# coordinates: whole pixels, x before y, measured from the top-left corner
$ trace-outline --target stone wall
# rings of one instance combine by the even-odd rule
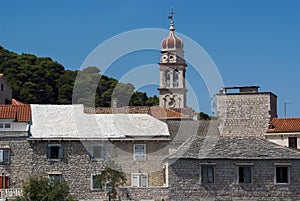
[[[124,200],[137,201],[145,200],[150,201],[169,201],[169,191],[167,187],[160,187],[162,188],[156,187],[152,187],[148,188],[120,188],[120,200],[126,201]]]
[[[65,181],[69,184],[71,194],[75,195],[80,200],[93,200],[106,199],[106,192],[99,190],[91,190],[91,174],[100,174],[103,166],[108,164],[122,169],[126,174],[127,182],[124,186],[131,187],[131,173],[146,173],[148,176],[148,186],[161,187],[164,185],[163,159],[168,155],[167,148],[163,146],[168,144],[167,143],[153,142],[146,142],[146,149],[147,153],[146,157],[146,161],[133,161],[133,147],[134,143],[145,143],[145,141],[138,141],[136,142],[130,141],[117,142],[101,141],[32,141],[30,143],[33,150],[32,159],[32,175],[39,176],[48,176],[48,172],[61,172],[62,178]],[[94,161],[90,159],[88,149],[90,144],[103,144],[106,148],[106,160],[102,161]],[[48,144],[61,144],[63,148],[63,160],[52,161],[47,158],[47,150]],[[132,193],[131,197],[137,201],[139,196],[143,198],[144,194],[139,194],[145,192],[145,197],[149,196],[149,191],[141,190],[139,193]],[[136,192],[133,187],[133,192]]]
[[[263,93],[251,93],[217,94],[217,107],[219,126],[220,135],[223,136],[258,136],[263,137],[264,134],[272,118],[277,117],[277,99],[275,95],[269,92]]]
[[[258,200],[262,201],[283,200],[300,200],[300,174],[299,176],[300,160],[249,160],[245,161],[237,160],[201,160],[181,159],[170,165],[170,172],[169,179],[170,184],[169,188],[170,192],[170,200],[178,201],[187,200],[201,200],[236,201],[241,200],[254,201]],[[275,184],[274,181],[275,168],[274,163],[287,163],[290,168],[290,184]],[[238,183],[237,176],[238,172],[236,162],[252,162],[252,183]],[[201,163],[215,163],[215,183],[202,184],[200,180],[200,167]]]
[[[10,162],[6,164],[7,163],[0,163],[0,174],[2,175],[9,176],[10,180],[10,188],[22,188],[24,181],[31,174],[32,168],[31,163],[32,165],[32,149],[30,145],[27,141],[27,132],[1,132],[0,148],[10,148]]]

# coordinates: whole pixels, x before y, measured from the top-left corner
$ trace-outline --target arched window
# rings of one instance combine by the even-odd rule
[[[174,75],[174,81],[173,85],[174,87],[178,87],[179,85],[179,72],[176,68]]]
[[[170,74],[171,74],[170,70],[166,70],[165,73],[165,83],[166,87],[170,87]]]

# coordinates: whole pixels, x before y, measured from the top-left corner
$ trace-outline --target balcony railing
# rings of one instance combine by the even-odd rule
[[[23,189],[19,188],[9,188],[5,189],[0,189],[0,201],[5,200],[7,198],[13,198],[18,196],[22,196]]]

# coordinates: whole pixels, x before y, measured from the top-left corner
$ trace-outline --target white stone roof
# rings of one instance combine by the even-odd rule
[[[61,139],[59,138],[68,139],[94,139],[117,138],[125,138],[128,136],[135,138],[136,137],[169,137],[169,133],[167,124],[158,120],[147,114],[85,114],[83,111],[83,105],[31,105],[32,115],[32,124],[30,130],[31,138],[41,138],[45,139],[54,138]]]

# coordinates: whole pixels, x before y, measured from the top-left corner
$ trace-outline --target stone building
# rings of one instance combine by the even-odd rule
[[[29,105],[0,105],[0,172],[0,199],[3,199],[13,197],[17,195],[21,195],[23,183],[26,178],[28,178],[32,171],[31,167],[32,161],[32,149],[29,143],[27,142],[30,118],[31,118]]]
[[[170,200],[214,200],[225,201],[243,200],[252,201],[263,200],[267,201],[274,200],[300,200],[300,178],[298,173],[300,166],[300,152],[280,146],[261,138],[230,138],[226,137],[214,138],[208,137],[206,138],[196,137],[186,142],[178,151],[169,158],[169,184]]]
[[[273,118],[269,125],[268,129],[266,131],[265,135],[264,135],[266,139],[274,143],[278,144],[282,146],[288,147],[296,149],[300,149],[300,118]]]
[[[273,118],[277,118],[277,96],[270,92],[258,92],[258,86],[245,86],[241,87],[223,87],[217,95],[217,109],[219,125],[219,131],[222,136],[238,136],[245,137],[254,136],[263,137],[266,129]]]
[[[120,169],[126,173],[127,183],[121,188],[121,196],[130,199],[136,200],[152,198],[154,193],[155,197],[166,200],[168,196],[166,185],[166,168],[163,160],[168,156],[169,152],[168,146],[170,139],[170,135],[168,129],[167,124],[154,118],[147,114],[84,114],[82,105],[31,105],[32,113],[32,123],[28,139],[32,152],[32,174],[38,176],[47,176],[56,178],[66,181],[70,187],[70,192],[76,196],[79,200],[90,200],[105,199],[107,194],[103,186],[96,185],[96,175],[101,174],[103,167],[108,166],[115,168]],[[148,192],[141,193],[146,187]]]

